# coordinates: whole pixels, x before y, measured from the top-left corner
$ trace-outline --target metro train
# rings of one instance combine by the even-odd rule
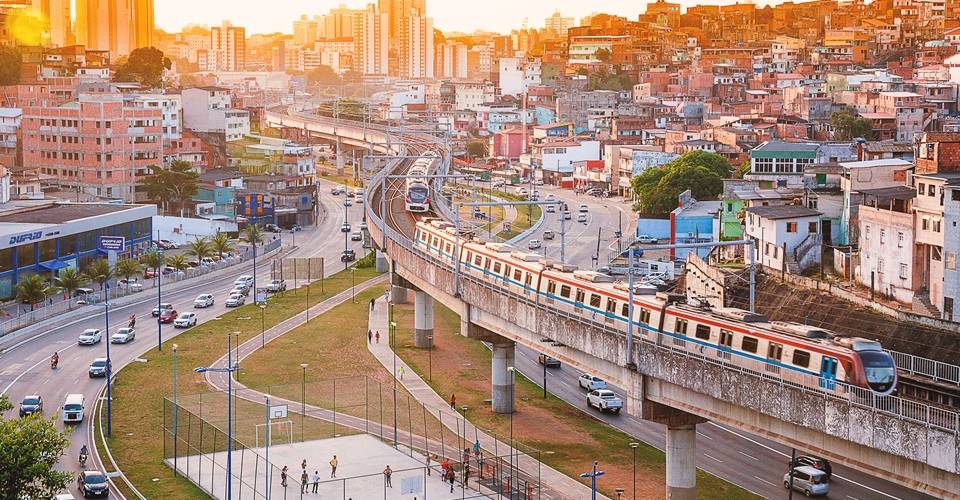
[[[427,151],[414,161],[407,173],[405,192],[405,209],[410,212],[414,212],[418,213],[427,212],[430,208],[430,180],[428,177],[431,173],[434,162],[440,157],[434,151]]]
[[[789,382],[838,393],[848,391],[847,386],[859,387],[881,396],[892,394],[898,385],[897,368],[891,355],[883,350],[879,342],[863,338],[843,336],[826,330],[796,323],[769,321],[761,315],[734,308],[712,308],[684,303],[681,298],[648,288],[635,288],[632,318],[630,314],[628,285],[602,273],[575,269],[501,243],[483,242],[469,234],[461,234],[459,256],[455,256],[457,236],[453,225],[440,219],[430,218],[417,222],[414,246],[434,257],[452,263],[459,259],[461,272],[486,280],[549,307],[566,311],[626,331],[628,322],[632,320],[636,334],[651,342],[716,358],[758,372],[776,375]]]

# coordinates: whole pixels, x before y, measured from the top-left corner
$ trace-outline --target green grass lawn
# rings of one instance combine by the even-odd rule
[[[250,304],[223,314],[221,320],[210,321],[185,331],[174,340],[166,342],[162,352],[152,350],[142,356],[145,362],[132,363],[118,373],[113,390],[113,435],[108,441],[118,465],[147,498],[180,499],[206,499],[207,495],[183,478],[173,478],[172,470],[163,464],[163,399],[173,392],[171,344],[178,344],[177,367],[177,390],[184,399],[189,394],[210,391],[202,376],[193,372],[193,367],[210,365],[226,351],[226,337],[233,332],[240,332],[240,342],[261,334],[260,310],[256,305]],[[264,325],[268,328],[304,310],[308,296],[302,287],[270,298],[264,312]],[[322,293],[319,281],[310,286],[309,303],[313,305],[351,287],[353,282],[349,271],[342,271],[324,280]],[[209,398],[204,405],[204,417],[215,419],[223,413],[223,404],[218,405],[215,398]],[[237,411],[244,416],[263,412],[255,405],[240,401]],[[373,268],[357,270],[356,282],[360,283],[377,275]],[[245,361],[239,376],[241,381],[258,368]],[[246,424],[240,435],[249,439],[254,427]],[[327,424],[311,423],[319,427]]]
[[[542,462],[573,477],[590,468],[593,460],[600,460],[605,473],[601,486],[603,493],[616,499],[615,488],[622,487],[631,492],[633,456],[629,443],[635,440],[550,394],[543,399],[542,389],[522,376],[517,377],[515,392],[517,410],[513,418],[514,434],[519,442],[542,451]],[[493,430],[503,439],[509,432],[510,420],[508,416],[493,413],[489,405],[491,352],[482,343],[459,335],[460,319],[455,313],[437,304],[435,310],[434,338],[435,346],[432,352],[415,348],[413,336],[413,309],[409,306],[396,306],[395,314],[398,325],[398,354],[425,379],[429,379],[432,370],[432,388],[445,397],[456,393],[458,405],[468,406],[469,420],[480,427]],[[637,450],[638,498],[662,498],[665,494],[665,456],[661,451],[642,443]],[[749,492],[702,471],[698,471],[698,499],[725,499],[756,498]]]

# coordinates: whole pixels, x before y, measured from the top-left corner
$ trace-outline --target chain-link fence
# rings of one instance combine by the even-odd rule
[[[521,500],[540,498],[540,452],[515,442],[511,452],[510,437],[476,427],[453,409],[429,409],[388,382],[366,376],[234,390],[229,421],[226,391],[192,394],[164,400],[164,458],[167,464],[215,497],[225,499],[228,455],[228,434],[232,436],[231,470],[233,498],[253,499],[264,498],[269,485],[271,498],[300,498],[313,492],[313,473],[303,487],[299,459],[290,463],[290,455],[320,449],[317,440],[369,436],[406,456],[406,463],[396,465],[391,478],[395,487],[386,487],[386,478],[381,472],[358,474],[343,478],[324,478],[316,484],[321,498],[400,498],[402,491],[415,492],[421,486],[428,498],[481,498],[495,496]],[[264,394],[270,394],[270,407],[285,406],[288,411],[283,417],[268,419]],[[440,483],[445,463],[452,474],[454,484]],[[284,476],[278,456],[283,456],[293,468]],[[266,448],[268,428],[270,447]]]

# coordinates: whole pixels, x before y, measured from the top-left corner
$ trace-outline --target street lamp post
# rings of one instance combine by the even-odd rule
[[[265,394],[265,421],[264,423],[266,428],[265,451],[265,463],[267,464],[265,472],[265,483],[264,496],[265,500],[269,500],[270,495],[271,475],[271,471],[269,457],[270,433],[270,396]]]
[[[398,442],[397,427],[397,395],[398,391],[397,384],[397,370],[396,337],[396,322],[390,320],[389,324],[390,328],[390,343],[393,354],[393,407],[394,447],[396,447]],[[392,316],[392,302],[391,304],[391,318]]]
[[[155,272],[157,281],[157,324],[158,340],[157,347],[158,351],[162,351],[162,325],[160,317],[161,309],[161,297],[162,275],[161,265],[162,255],[161,249],[159,244],[160,240],[160,232],[157,231],[156,249],[157,257]]]
[[[593,500],[597,500],[597,478],[605,474],[603,470],[597,470],[598,462],[594,460],[592,472],[589,472],[580,474],[580,478],[591,478],[591,489],[592,493],[591,498]]]
[[[639,447],[639,443],[635,442],[631,442],[629,445],[633,451],[633,500],[636,500],[637,496],[636,487],[636,456],[637,448]]]
[[[233,448],[232,444],[233,416],[232,385],[233,373],[236,369],[233,364],[233,358],[232,337],[228,333],[227,338],[228,345],[227,354],[227,368],[198,367],[193,370],[197,373],[226,373],[228,377],[227,406],[228,413],[227,417],[228,423],[228,429],[226,485],[226,498],[232,498],[232,454]]]
[[[173,394],[173,438],[174,460],[174,476],[177,477],[177,446],[178,432],[177,409],[177,377],[176,366],[177,344],[172,344],[172,366]]]
[[[428,351],[428,367],[429,365],[428,373],[428,377],[430,382],[432,383],[432,351],[434,347],[433,342],[434,338],[431,334],[426,338],[430,344]]]
[[[351,272],[352,282],[352,302],[356,304],[356,288],[355,290],[356,284],[356,276],[355,278],[356,269],[355,267],[351,267],[350,272]]]
[[[265,347],[265,325],[264,314],[266,306],[266,303],[259,303],[259,307],[261,311],[261,330],[262,348]]]
[[[507,369],[510,374],[511,379],[510,386],[510,402],[509,425],[510,470],[509,483],[509,489],[512,493],[514,485],[514,478],[516,474],[514,466],[514,452],[513,425],[513,416],[515,412],[514,387],[515,383],[515,374],[516,370],[514,366],[509,366]]]
[[[111,383],[112,371],[110,350],[109,315],[109,284],[106,284],[105,289],[107,291],[104,302],[105,314],[105,327],[104,334],[108,340],[105,342],[107,363],[106,364],[106,381],[107,415],[107,435],[110,436],[112,431],[112,410]]]
[[[302,401],[301,416],[301,442],[305,441],[304,440],[304,421],[306,416],[305,409],[305,377],[306,369],[309,365],[306,363],[301,363],[300,366],[302,370],[302,396],[301,403]]]

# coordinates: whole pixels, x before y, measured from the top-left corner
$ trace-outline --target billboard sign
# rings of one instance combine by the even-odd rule
[[[99,236],[98,249],[105,252],[122,252],[125,245],[125,238],[120,236]]]

